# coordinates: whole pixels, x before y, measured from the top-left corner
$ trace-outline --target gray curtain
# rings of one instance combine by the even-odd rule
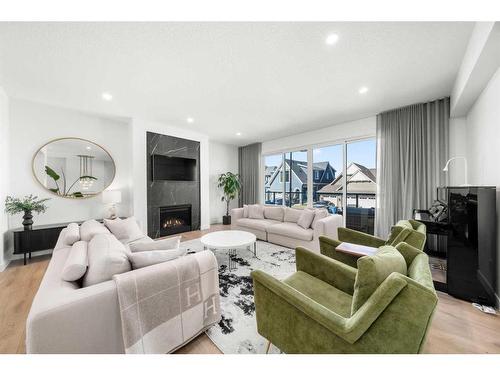
[[[446,174],[442,170],[448,158],[449,152],[449,97],[431,102],[413,105],[385,112],[377,115],[377,126],[378,158],[377,179],[379,192],[376,216],[376,234],[383,238],[387,236],[391,228],[398,220],[411,218],[413,208],[428,208],[436,197],[436,187],[446,185]]]
[[[261,143],[255,143],[247,146],[239,147],[239,173],[242,184],[242,188],[239,195],[239,208],[244,204],[254,204],[259,203],[260,174],[261,154]]]

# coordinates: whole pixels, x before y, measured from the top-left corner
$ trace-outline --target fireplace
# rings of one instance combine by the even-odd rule
[[[160,237],[190,231],[192,230],[191,223],[191,212],[192,208],[190,204],[180,205],[159,207],[159,223],[160,227],[159,229]]]

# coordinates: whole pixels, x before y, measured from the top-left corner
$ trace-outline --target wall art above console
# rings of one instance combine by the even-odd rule
[[[91,141],[79,138],[61,138],[49,142],[42,146],[34,155],[32,165],[34,175],[38,182],[47,190],[61,197],[68,198],[87,198],[95,196],[105,190],[113,181],[116,169],[114,161],[110,154],[102,147]]]

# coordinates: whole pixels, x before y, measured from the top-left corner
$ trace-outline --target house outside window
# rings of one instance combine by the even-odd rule
[[[285,180],[286,180],[285,182],[290,182],[290,178],[289,171],[285,171]],[[282,183],[283,181],[283,171],[281,171],[280,174],[280,183]]]

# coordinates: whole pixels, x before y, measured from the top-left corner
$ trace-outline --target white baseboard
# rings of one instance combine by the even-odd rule
[[[11,261],[7,260],[2,263],[0,263],[0,272],[2,272],[6,269],[10,262]]]

